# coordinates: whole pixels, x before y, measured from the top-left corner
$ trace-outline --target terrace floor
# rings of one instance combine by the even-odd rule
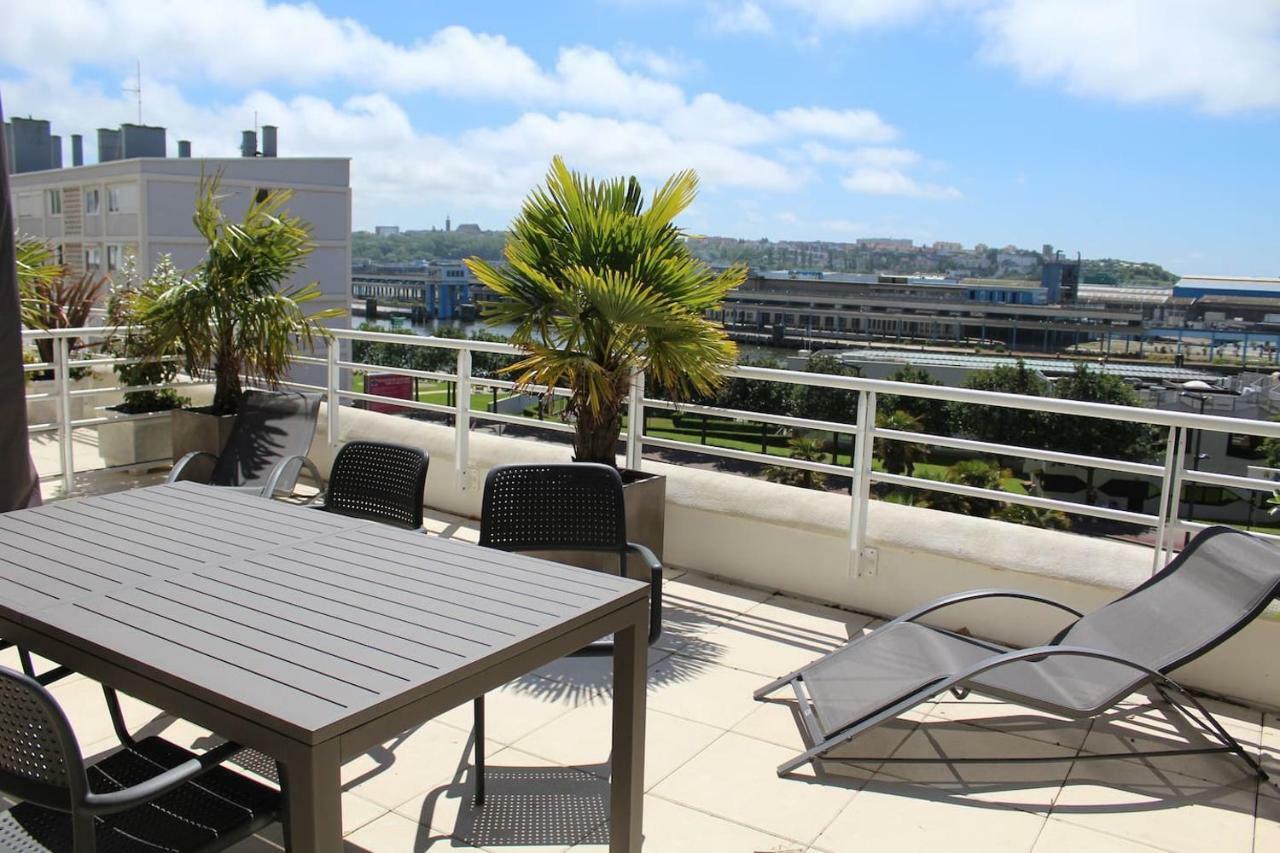
[[[809,767],[781,780],[774,767],[805,747],[789,701],[752,702],[752,690],[878,624],[873,618],[676,569],[667,572],[665,638],[650,653],[644,825],[647,851],[842,851],[891,848],[1002,851],[1260,851],[1280,849],[1280,790],[1258,782],[1238,763],[1221,756],[1076,762],[1080,754],[1182,746],[1203,740],[1165,707],[1141,696],[1101,722],[1069,722],[974,696],[935,702],[863,738],[846,756],[950,757],[1012,755],[1064,758],[1052,764],[827,764],[819,774]],[[610,672],[608,660],[570,658],[515,681],[488,697],[488,803],[481,809],[471,804],[471,706],[462,706],[372,751],[344,768],[343,822],[350,851],[493,850],[607,850]],[[73,676],[51,687],[70,716],[86,754],[103,753],[115,744],[100,690],[84,677]],[[1280,717],[1221,702],[1206,702],[1235,735],[1280,775]],[[214,742],[208,733],[131,699],[125,708],[130,725],[201,750]],[[426,526],[432,534],[475,540],[473,521],[432,513]],[[80,481],[92,490],[128,487],[147,480],[106,473]],[[279,826],[235,848],[244,851],[279,850]],[[0,655],[5,665],[17,665],[11,650]]]

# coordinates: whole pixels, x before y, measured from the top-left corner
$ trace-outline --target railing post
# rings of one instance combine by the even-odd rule
[[[457,378],[455,394],[456,413],[455,418],[455,466],[460,489],[466,491],[468,483],[467,470],[468,463],[472,357],[472,352],[464,347],[458,350],[457,365]]]
[[[55,360],[54,367],[56,377],[59,445],[61,460],[63,487],[63,497],[69,497],[74,487],[74,466],[73,429],[71,423],[71,382],[69,360],[69,342],[67,337],[58,337],[53,340]]]
[[[340,341],[335,337],[329,339],[326,351],[327,363],[326,374],[327,431],[329,444],[331,451],[338,446],[340,395],[339,397],[340,373],[338,364],[340,351]]]
[[[644,406],[643,402],[645,394],[645,377],[643,371],[638,370],[632,373],[628,407],[628,421],[625,464],[628,469],[639,471],[641,468],[643,456]]]
[[[851,559],[850,570],[854,577],[875,572],[875,555],[873,550],[866,548],[866,536],[869,495],[876,411],[875,392],[862,390],[859,394],[857,409],[857,425],[853,454],[849,540]]]
[[[1163,566],[1166,537],[1170,535],[1169,526],[1169,518],[1170,488],[1175,475],[1175,463],[1181,439],[1182,431],[1180,427],[1170,427],[1166,445],[1166,456],[1162,475],[1157,514],[1156,538],[1154,543],[1153,566],[1153,574]]]
[[[1161,562],[1154,568],[1160,568],[1172,559],[1179,525],[1181,495],[1185,467],[1184,463],[1187,446],[1187,439],[1189,428],[1179,426],[1176,447],[1171,459],[1167,458],[1166,476],[1168,477],[1168,494],[1164,496],[1168,502],[1167,518],[1162,553],[1159,558]]]

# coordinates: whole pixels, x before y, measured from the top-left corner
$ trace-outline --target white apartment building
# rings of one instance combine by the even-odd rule
[[[304,267],[288,284],[299,285],[316,280],[324,295],[316,307],[338,307],[350,312],[351,218],[350,162],[348,158],[267,157],[227,158],[137,157],[94,164],[11,174],[10,182],[19,233],[43,238],[53,245],[59,259],[74,275],[90,270],[109,275],[119,268],[126,252],[135,253],[141,273],[147,274],[161,255],[169,254],[180,269],[192,268],[204,258],[205,244],[195,231],[192,216],[201,174],[222,173],[223,208],[233,221],[243,215],[251,198],[270,189],[286,187],[295,191],[288,209],[311,224],[315,247]],[[350,322],[343,317],[333,323],[345,327]]]

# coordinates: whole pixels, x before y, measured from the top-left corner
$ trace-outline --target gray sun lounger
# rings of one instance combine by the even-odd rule
[[[1221,745],[1118,754],[1072,755],[1071,759],[1226,753],[1237,755],[1264,781],[1268,774],[1200,703],[1167,674],[1218,646],[1259,615],[1280,592],[1280,547],[1220,525],[1204,530],[1168,566],[1124,596],[1087,615],[1052,600],[1025,592],[988,589],[950,595],[899,617],[818,660],[759,689],[754,697],[761,702],[784,685],[793,687],[811,748],[778,766],[782,776],[811,761],[833,760],[826,755],[834,748],[944,692],[963,698],[970,691],[1071,719],[1087,719],[1100,715],[1140,688],[1150,684],[1191,722]],[[1056,608],[1079,617],[1042,646],[1018,650],[919,623],[923,616],[960,603],[991,598],[1019,599]],[[1030,759],[992,757],[945,760],[991,762]],[[857,758],[858,764],[892,762],[892,758]]]
[[[306,456],[315,433],[322,394],[291,391],[266,391],[250,390],[245,392],[226,446],[219,455],[198,451],[187,453],[175,464],[166,481],[194,480],[208,484],[251,491],[265,497],[274,497],[277,493],[291,494],[303,469],[307,470],[319,487],[323,489],[323,479],[318,469]]]

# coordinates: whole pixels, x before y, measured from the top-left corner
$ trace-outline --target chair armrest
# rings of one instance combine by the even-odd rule
[[[219,746],[145,781],[120,790],[107,793],[86,793],[84,804],[85,810],[96,815],[111,814],[132,808],[152,800],[181,786],[223,763],[243,749],[239,744],[229,742]]]
[[[303,455],[293,455],[284,458],[277,463],[261,493],[262,497],[273,498],[279,487],[279,483],[289,472],[290,466],[296,465],[297,467],[291,474],[296,484],[297,477],[303,469],[307,470],[317,483],[320,492],[324,492],[324,480],[317,467],[309,458]]]
[[[662,567],[661,561],[658,559],[651,549],[641,544],[632,542],[627,542],[626,547],[628,552],[637,554],[646,564],[651,571],[661,571]]]
[[[1017,590],[1003,589],[978,589],[946,596],[912,610],[894,619],[883,627],[903,622],[911,622],[937,610],[963,603],[989,598],[1008,598],[1025,600],[1053,607],[1067,612],[1077,617],[1084,616],[1081,612],[1067,605],[1042,596]]]
[[[649,628],[647,643],[652,646],[660,639],[662,631],[662,564],[651,550],[645,546],[637,543],[628,542],[626,547],[628,552],[637,554],[647,565],[651,572],[650,609]]]
[[[191,472],[187,470],[197,459],[206,459],[216,465],[218,457],[213,454],[203,451],[191,451],[184,455],[174,465],[166,479],[166,483],[171,483],[192,479]],[[208,482],[208,476],[203,481]],[[210,467],[210,474],[213,468]]]

